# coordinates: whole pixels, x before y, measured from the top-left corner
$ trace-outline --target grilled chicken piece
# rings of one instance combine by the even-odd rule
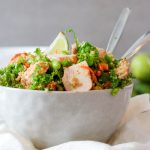
[[[64,86],[67,91],[89,91],[92,87],[92,81],[90,73],[90,70],[87,69],[88,65],[86,61],[79,63],[64,69],[64,75],[62,79]]]
[[[20,80],[22,85],[26,88],[28,88],[32,83],[32,77],[33,73],[37,70],[35,69],[38,69],[38,74],[45,74],[43,73],[47,72],[48,68],[49,68],[49,64],[46,62],[37,62],[37,63],[30,65],[30,67],[24,72],[20,72],[18,78],[18,80]],[[38,67],[40,68],[37,68]]]
[[[12,64],[16,62],[20,59],[23,58],[25,60],[23,61],[28,61],[31,57],[35,57],[35,56],[29,53],[24,53],[26,52],[22,53],[19,53],[14,55],[11,59],[9,63],[10,64]]]

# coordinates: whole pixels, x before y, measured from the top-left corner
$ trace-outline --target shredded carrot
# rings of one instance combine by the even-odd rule
[[[100,63],[98,66],[100,71],[105,71],[109,70],[109,68],[108,64],[104,63]]]
[[[94,82],[97,82],[97,78],[94,72],[90,67],[86,66],[82,66],[80,67],[86,69],[90,71],[91,77]]]
[[[53,81],[51,81],[47,86],[47,88],[52,90],[56,90],[57,86],[57,83]]]
[[[100,72],[102,71],[98,71],[95,73],[97,77],[100,77],[102,73]]]
[[[89,67],[87,66],[82,65],[81,68],[88,70],[89,70]]]
[[[28,68],[31,66],[26,62],[25,61],[24,65],[27,69]]]

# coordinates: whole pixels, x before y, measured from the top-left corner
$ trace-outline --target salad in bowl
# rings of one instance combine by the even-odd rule
[[[129,62],[125,59],[115,59],[114,56],[103,49],[99,48],[88,42],[79,42],[74,31],[70,29],[66,31],[74,32],[75,42],[69,50],[68,41],[66,37],[66,32],[60,32],[49,48],[44,51],[38,48],[32,53],[27,52],[15,54],[10,60],[8,65],[0,70],[0,115],[1,117],[10,129],[26,137],[33,142],[36,147],[42,149],[73,140],[92,140],[106,142],[117,128],[117,127],[125,112],[131,95],[132,89],[131,81],[132,77],[129,71]]]
[[[49,48],[43,51],[38,48],[32,53],[27,52],[15,54],[11,59],[8,65],[4,68],[0,69],[0,85],[10,87],[17,88],[34,90],[57,91],[75,91],[79,92],[86,91],[95,90],[112,89],[111,92],[112,95],[116,95],[120,89],[130,84],[132,79],[131,74],[129,71],[129,62],[125,59],[116,59],[112,54],[101,48],[98,48],[89,42],[79,42],[74,31],[71,29],[69,29],[64,32],[60,32]],[[66,32],[73,32],[74,34],[75,42],[69,50],[68,41],[66,37]]]

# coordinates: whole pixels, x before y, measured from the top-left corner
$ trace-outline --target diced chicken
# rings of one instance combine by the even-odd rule
[[[99,57],[101,58],[105,58],[104,57],[107,53],[105,52],[107,51],[101,48],[97,48],[99,53]]]
[[[29,53],[17,53],[19,54],[15,54],[10,61],[9,64],[13,64],[19,61],[20,60],[21,60],[24,66],[24,70],[25,70],[30,67],[30,63],[29,65],[28,60],[30,60],[30,59],[35,57],[35,56]]]
[[[52,54],[54,55],[49,55],[47,56],[50,60],[55,59],[60,61],[69,60],[73,63],[75,63],[73,64],[77,63],[77,56],[73,54],[72,55],[68,55],[56,54]]]
[[[10,64],[17,62],[19,59],[19,58],[23,57],[23,58],[27,57],[28,54],[26,53],[17,53],[19,54],[15,54],[11,59],[9,63]]]
[[[127,60],[126,59],[122,59],[119,63],[118,67],[116,69],[116,74],[117,74],[119,79],[124,79],[128,76],[129,72],[129,64]]]
[[[46,62],[38,62],[36,63],[31,65],[25,72],[21,72],[19,75],[18,79],[20,79],[22,85],[26,88],[28,88],[32,83],[32,75],[35,71],[37,68],[38,67],[39,67],[38,74],[45,74],[43,73],[47,72],[48,68],[49,68],[49,64]]]
[[[99,52],[99,57],[102,58],[103,58],[107,55],[111,56],[113,59],[113,57],[112,53],[108,52],[105,50],[101,48],[97,48]]]
[[[92,81],[90,73],[90,70],[87,69],[88,65],[86,61],[79,63],[64,69],[64,75],[62,79],[64,86],[67,91],[89,91],[92,87]]]
[[[29,53],[17,53],[19,54],[15,54],[11,59],[9,63],[10,64],[17,62],[20,58],[22,58],[26,61],[30,59],[32,57],[33,57],[35,56]]]

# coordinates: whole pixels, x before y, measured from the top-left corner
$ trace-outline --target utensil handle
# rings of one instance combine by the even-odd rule
[[[123,32],[123,30],[127,21],[129,15],[131,11],[129,8],[124,8],[121,13],[121,15],[120,15],[118,20],[117,21],[110,37],[109,41],[107,45],[106,51],[112,53],[115,48],[116,47],[119,40]]]
[[[140,37],[127,51],[122,57],[123,58],[129,59],[137,53],[143,46],[149,42],[150,42],[150,31],[147,32]]]

